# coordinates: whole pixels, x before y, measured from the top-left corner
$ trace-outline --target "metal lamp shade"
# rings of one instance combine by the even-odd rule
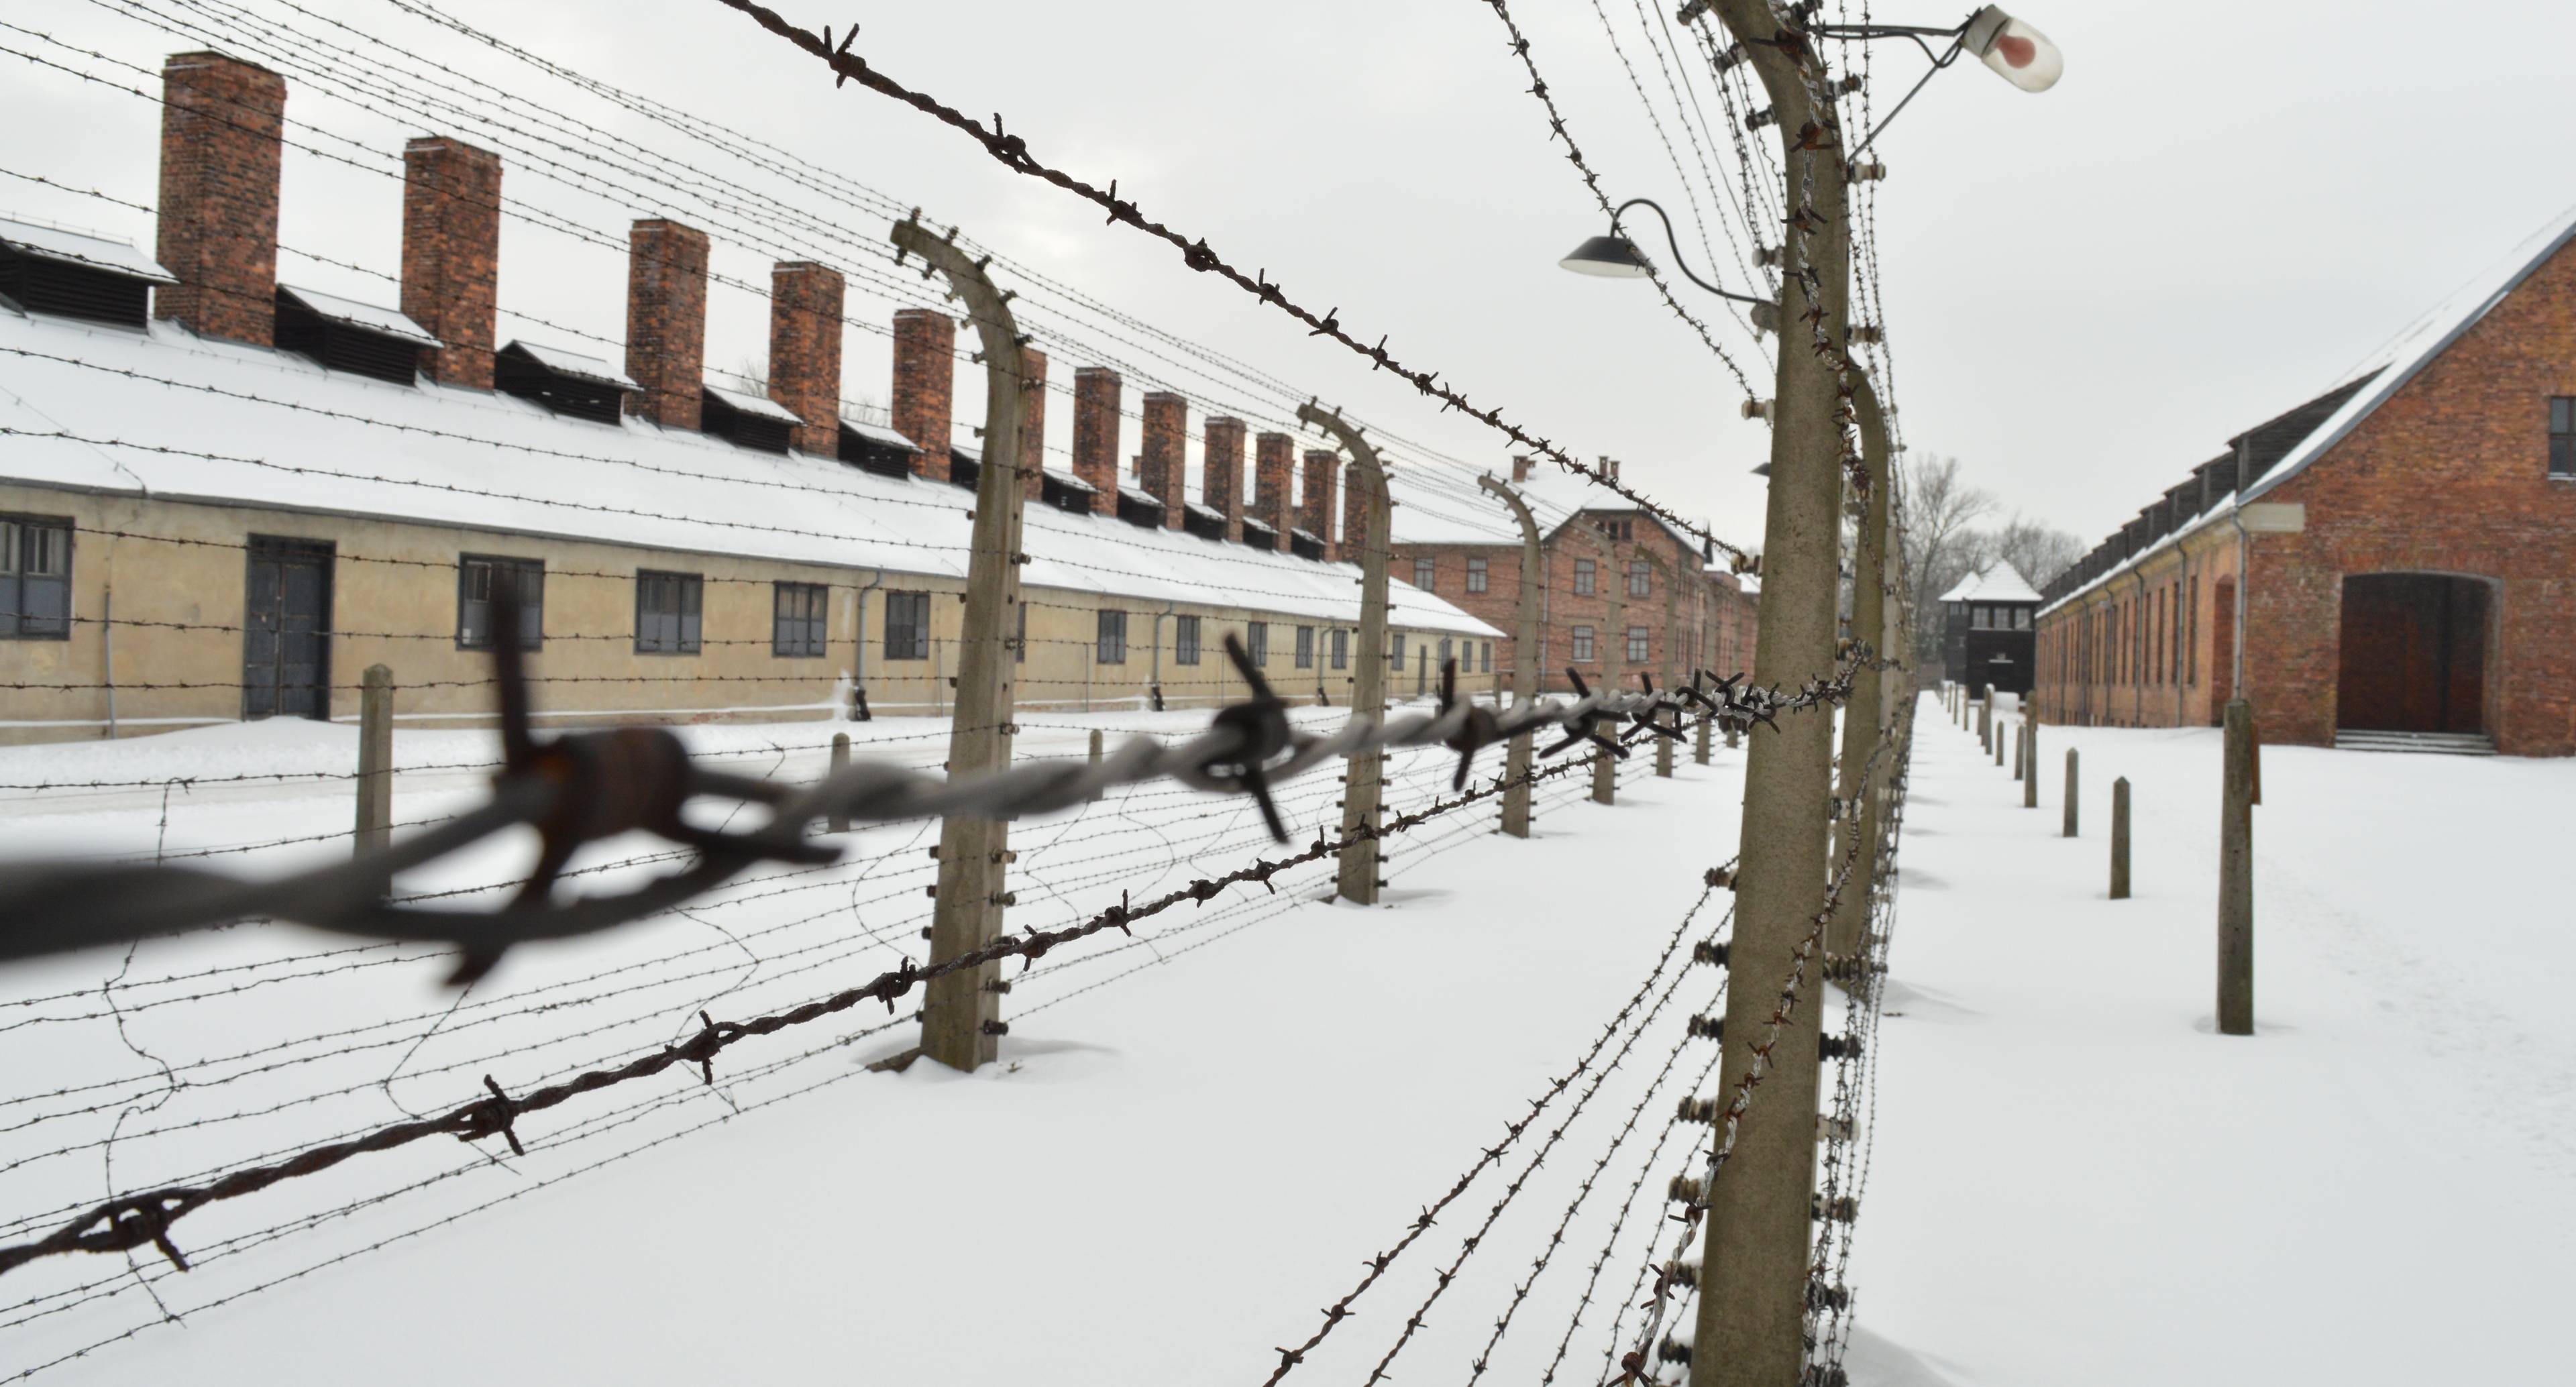
[[[1558,262],[1563,269],[1593,276],[1621,278],[1643,278],[1649,273],[1650,264],[1633,243],[1623,236],[1609,234],[1589,238]]]

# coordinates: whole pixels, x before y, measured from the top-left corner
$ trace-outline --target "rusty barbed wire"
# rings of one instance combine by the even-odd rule
[[[1118,197],[1115,179],[1106,190],[1037,161],[1029,152],[1026,137],[1008,134],[998,113],[992,127],[895,80],[849,49],[855,26],[837,47],[752,0],[715,0],[748,16],[762,27],[828,64],[842,83],[851,80],[912,107],[969,136],[1006,167],[1078,195],[1107,212],[1110,224],[1125,223],[1176,248],[1191,270],[1216,274],[1309,327],[1309,335],[1328,337],[1413,385],[1420,393],[1487,425],[1560,467],[1624,497],[1678,529],[1716,545],[1739,560],[1750,561],[1751,554],[1623,484],[1604,469],[1582,463],[1556,443],[1503,420],[1500,409],[1477,406],[1455,387],[1439,384],[1439,373],[1408,367],[1386,348],[1384,336],[1373,346],[1365,345],[1340,323],[1337,306],[1320,315],[1293,301],[1262,270],[1248,276],[1216,253],[1203,237],[1193,240],[1142,213],[1136,202]]]

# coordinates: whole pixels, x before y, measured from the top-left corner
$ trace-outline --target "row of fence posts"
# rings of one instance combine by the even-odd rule
[[[2237,697],[2224,706],[2217,931],[2216,1017],[2221,1035],[2253,1035],[2253,902],[2252,809],[2260,803],[2259,743],[2249,702]],[[2116,777],[2111,784],[2107,896],[2114,901],[2133,898],[2132,789],[2127,777]],[[2002,733],[1995,719],[1992,690],[1974,699],[1963,685],[1950,685],[1944,699],[1963,730],[1973,721],[2000,766],[2003,762]],[[2023,808],[2038,808],[2039,723],[2026,707],[2014,729],[2013,775],[2021,783]],[[2076,748],[2065,751],[2061,837],[2079,837],[2080,759]]]

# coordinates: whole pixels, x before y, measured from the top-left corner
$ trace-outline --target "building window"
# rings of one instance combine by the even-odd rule
[[[0,515],[0,638],[33,639],[69,639],[71,521],[63,519]]]
[[[1574,594],[1582,596],[1594,595],[1596,585],[1595,581],[1596,563],[1590,559],[1577,559],[1574,566]]]
[[[1575,625],[1571,632],[1571,659],[1577,663],[1585,663],[1594,660],[1594,628],[1588,625]]]
[[[1491,673],[1493,669],[1493,646],[1491,641],[1480,642],[1481,672]]]
[[[1643,598],[1651,595],[1651,582],[1650,565],[1642,561],[1632,561],[1628,568],[1628,596],[1636,598]]]
[[[1406,651],[1405,638],[1402,633],[1396,633],[1392,636],[1391,669],[1400,674],[1406,667]]]
[[[2031,630],[2032,613],[2030,609],[2026,607],[2014,609],[2014,630]]]
[[[1122,610],[1104,609],[1098,612],[1096,660],[1102,664],[1123,664],[1126,658],[1126,624],[1127,613]]]
[[[2548,475],[2554,478],[2576,479],[2576,397],[2553,397],[2549,404],[2549,434]]]
[[[1650,659],[1650,644],[1648,628],[1641,626],[1630,626],[1626,635],[1626,662],[1631,665],[1642,665]]]
[[[1257,667],[1265,667],[1267,663],[1267,623],[1259,621],[1247,623],[1246,634],[1247,654],[1251,664]]]
[[[1349,631],[1342,628],[1337,628],[1332,631],[1331,650],[1331,668],[1338,670],[1347,668]]]
[[[694,574],[638,571],[634,649],[639,653],[698,653],[701,648],[702,576]]]
[[[493,641],[492,604],[496,580],[505,575],[515,582],[519,602],[518,643],[522,650],[538,650],[542,646],[543,561],[463,554],[459,561],[457,646],[462,649],[490,649]]]
[[[773,656],[785,658],[811,658],[826,654],[826,629],[829,606],[829,589],[821,584],[778,582],[773,585]]]
[[[1314,627],[1300,626],[1295,630],[1293,659],[1295,668],[1304,669],[1312,667],[1314,654]]]
[[[1488,560],[1482,557],[1469,557],[1466,562],[1465,591],[1472,594],[1485,593],[1488,589]]]
[[[1182,665],[1197,665],[1200,659],[1201,618],[1196,616],[1177,616],[1175,620],[1175,662]]]
[[[928,657],[930,595],[926,592],[892,591],[886,595],[884,649],[887,660],[920,660]]]
[[[1433,590],[1436,570],[1434,560],[1428,557],[1415,559],[1413,567],[1413,585],[1426,592]]]

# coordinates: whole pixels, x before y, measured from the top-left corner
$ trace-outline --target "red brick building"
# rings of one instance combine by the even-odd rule
[[[2049,722],[2143,726],[2214,724],[2235,691],[2251,700],[2264,741],[2498,751],[2521,755],[2576,755],[2576,250],[2576,214],[2545,227],[2328,392],[2237,437],[2052,585],[2039,618],[2039,712]]]
[[[1616,494],[1570,474],[1516,457],[1510,482],[1532,511],[1541,533],[1541,648],[1535,656],[1542,692],[1570,692],[1564,671],[1571,666],[1595,689],[1607,681],[1634,684],[1637,673],[1711,668],[1724,675],[1751,668],[1756,622],[1756,599],[1723,563],[1713,562],[1703,542],[1677,531]],[[1516,666],[1524,540],[1518,521],[1499,497],[1460,489],[1418,495],[1399,478],[1393,536],[1394,576],[1456,605],[1506,633],[1493,647],[1498,682]],[[1681,647],[1669,653],[1667,594]]]

